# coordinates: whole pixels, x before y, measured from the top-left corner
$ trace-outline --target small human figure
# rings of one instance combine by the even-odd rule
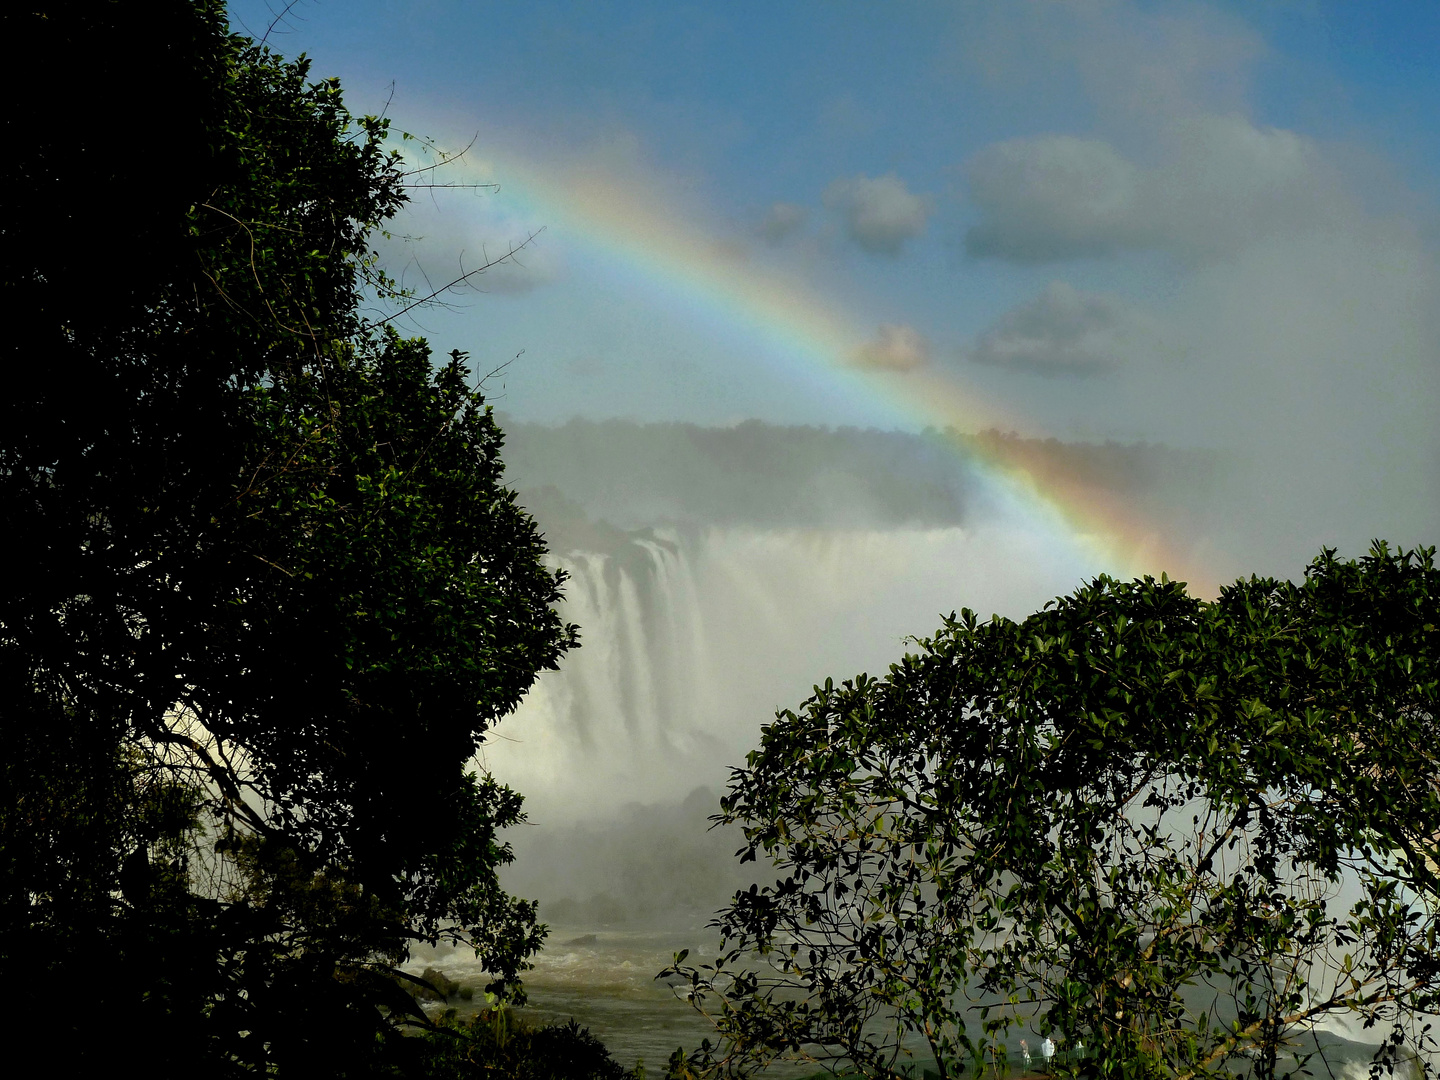
[[[1055,1044],[1048,1035],[1043,1040],[1040,1047],[1041,1055],[1047,1067],[1055,1053]]]
[[[1031,1063],[1031,1052],[1027,1040],[1023,1038],[1019,1040],[1019,1048],[1023,1066],[1027,1071]]]

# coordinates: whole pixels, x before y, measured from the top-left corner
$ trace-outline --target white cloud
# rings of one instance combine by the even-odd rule
[[[1255,64],[1269,52],[1262,35],[1240,15],[1211,4],[1177,3],[1138,3],[1133,0],[1018,0],[1005,4],[979,5],[963,22],[962,52],[970,68],[982,74],[993,89],[1032,104],[1036,96],[1071,99],[1081,90],[1103,123],[1129,131],[1182,116],[1242,111],[1250,94]]]
[[[794,203],[776,202],[769,209],[757,230],[760,236],[770,244],[779,244],[804,228],[809,213],[805,207]]]
[[[1007,314],[981,336],[967,357],[975,363],[1048,376],[1089,376],[1108,372],[1121,365],[1124,355],[1138,345],[1153,344],[1157,336],[1147,320],[1113,297],[1079,291],[1066,283],[1056,281],[1037,297]]]
[[[849,238],[867,252],[897,257],[906,242],[924,233],[930,211],[930,198],[910,192],[898,176],[889,174],[878,178],[859,176],[834,181],[824,193],[824,205],[840,213]]]
[[[983,217],[965,236],[968,253],[1029,263],[1104,254],[1124,249],[1157,249],[1193,259],[1228,254],[1265,238],[1323,228],[1343,213],[1338,187],[1313,142],[1290,131],[1257,127],[1238,116],[1205,116],[1179,122],[1165,135],[1158,164],[1148,167],[1136,166],[1103,141],[1058,135],[1008,141],[988,147],[972,159],[969,170],[970,197]]]
[[[875,337],[855,350],[851,359],[856,366],[874,369],[905,372],[921,367],[929,362],[931,349],[928,342],[918,331],[909,325],[884,323],[880,325]]]
[[[1103,254],[1130,237],[1137,198],[1138,170],[1103,142],[1061,135],[1003,142],[985,149],[972,160],[969,171],[970,197],[985,216],[966,236],[966,251],[975,256],[997,256],[1019,261],[1039,261],[1070,256]]]

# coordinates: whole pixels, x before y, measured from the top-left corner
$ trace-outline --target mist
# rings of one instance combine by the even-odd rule
[[[567,572],[563,617],[580,625],[583,645],[555,672],[544,673],[517,713],[492,732],[481,762],[525,795],[530,824],[511,832],[517,858],[507,880],[518,893],[541,900],[543,916],[578,932],[603,928],[700,924],[747,878],[733,857],[741,838],[708,829],[721,791],[777,709],[797,708],[817,682],[883,672],[906,652],[908,637],[932,634],[945,614],[965,607],[1019,618],[1107,568],[1085,544],[1037,525],[1024,508],[999,496],[984,464],[997,450],[1079,490],[1147,509],[1173,531],[1219,499],[1234,465],[1223,454],[1145,444],[1070,444],[988,432],[969,436],[744,423],[730,427],[577,420],[554,427],[503,419],[507,478],[544,531],[553,562]]]

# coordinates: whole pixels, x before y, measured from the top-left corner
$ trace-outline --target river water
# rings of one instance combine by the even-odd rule
[[[614,1058],[629,1068],[641,1060],[652,1074],[659,1073],[676,1047],[694,1048],[714,1031],[707,1020],[655,976],[680,949],[693,948],[706,938],[703,932],[623,930],[584,931],[580,928],[551,926],[551,939],[524,980],[530,1003],[518,1011],[530,1024],[562,1023],[574,1018],[604,1042]],[[460,950],[424,950],[406,967],[416,973],[432,965],[452,979],[475,989],[478,995],[469,1002],[453,998],[442,1007],[455,1007],[460,1018],[475,1014],[484,1004],[478,993],[486,978],[471,954]]]
[[[714,1027],[674,987],[654,977],[680,949],[690,949],[692,962],[714,939],[701,928],[657,930],[602,929],[598,931],[554,926],[550,941],[524,979],[530,1003],[518,1011],[531,1024],[563,1023],[573,1018],[603,1041],[614,1058],[628,1068],[642,1063],[652,1076],[661,1073],[675,1048],[695,1049],[704,1038],[714,1039]],[[1343,1036],[1363,1037],[1361,1032],[1332,1030],[1323,1034],[1319,1045],[1311,1035],[1298,1036],[1292,1049],[1311,1054],[1305,1072],[1318,1080],[1367,1080],[1374,1043]],[[444,949],[419,952],[408,967],[418,975],[425,967],[435,966],[453,980],[480,990],[486,976],[468,952]],[[1044,1063],[1039,1053],[1043,1039],[1038,1033],[1016,1030],[1004,1042],[1011,1078],[1042,1075]],[[819,1071],[814,1063],[781,1063],[766,1070],[766,1076],[781,1080],[812,1075]],[[484,1004],[478,994],[470,1001],[454,998],[431,1009],[455,1008],[458,1018],[473,1016]],[[917,1074],[923,1073],[927,1055],[918,1039],[909,1044]],[[1293,1053],[1281,1056],[1281,1071],[1297,1067]],[[1021,1045],[1023,1037],[1034,1055],[1027,1065]],[[1413,1080],[1412,1068],[1396,1072],[1402,1080]],[[1243,1058],[1234,1071],[1243,1074]],[[989,1069],[986,1078],[1001,1080]]]

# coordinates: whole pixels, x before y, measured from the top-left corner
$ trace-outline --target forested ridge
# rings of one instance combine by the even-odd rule
[[[1233,464],[1217,453],[1145,444],[1063,442],[992,431],[972,433],[931,429],[919,433],[780,425],[751,420],[731,427],[575,419],[557,426],[502,420],[507,432],[507,474],[531,505],[546,507],[558,524],[580,515],[624,529],[668,523],[710,526],[876,528],[949,526],[974,523],[984,513],[982,473],[996,460],[1016,465],[1081,499],[1120,501],[1163,520],[1186,505],[1205,504]]]

